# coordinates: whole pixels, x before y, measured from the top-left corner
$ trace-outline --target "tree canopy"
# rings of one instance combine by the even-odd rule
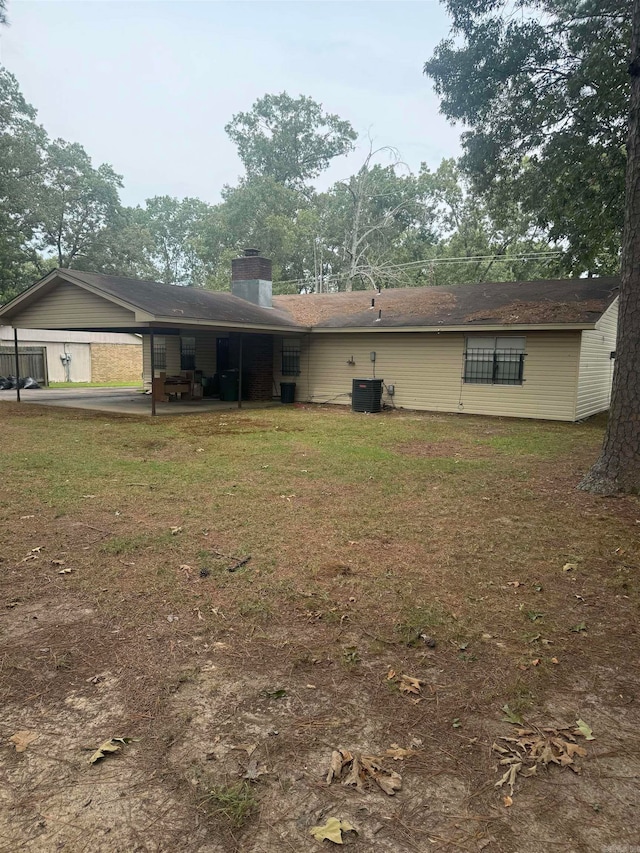
[[[303,95],[293,98],[285,92],[275,95],[268,94],[254,102],[251,111],[235,114],[224,129],[236,145],[248,177],[270,177],[286,186],[300,187],[326,169],[332,159],[350,151],[357,136],[350,123],[324,111],[322,105]]]
[[[418,174],[412,174],[393,149],[370,146],[357,170],[320,193],[309,184],[332,160],[352,149],[355,135],[349,123],[324,112],[321,105],[306,96],[268,95],[258,100],[250,112],[236,115],[229,125],[247,169],[236,185],[223,187],[219,204],[208,204],[196,198],[179,199],[159,194],[132,208],[120,202],[121,178],[109,164],[95,165],[80,143],[50,139],[38,122],[35,110],[24,100],[15,77],[0,68],[0,302],[6,301],[56,265],[178,284],[228,289],[231,259],[252,244],[272,259],[276,292],[359,289],[523,277],[553,273],[557,249],[510,194],[512,188],[505,181],[501,194],[481,195],[453,161],[445,161],[433,171],[423,165]]]
[[[626,70],[631,19],[630,4],[624,0],[520,0],[515,10],[510,0],[444,0],[452,19],[452,37],[442,42],[425,65],[425,73],[432,77],[446,117],[464,124],[462,165],[481,194],[490,194],[505,184],[550,240],[566,245],[565,268],[573,273],[617,271],[623,214],[626,121],[629,86]]]

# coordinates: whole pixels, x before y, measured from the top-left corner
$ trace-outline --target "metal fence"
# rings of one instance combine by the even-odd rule
[[[48,384],[48,379],[46,367],[46,347],[19,347],[19,369],[21,378],[31,377],[41,384]],[[0,376],[15,375],[15,352],[13,347],[0,347]]]

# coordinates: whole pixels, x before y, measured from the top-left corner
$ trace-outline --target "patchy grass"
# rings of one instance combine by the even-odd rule
[[[62,841],[73,850],[135,849],[143,836],[151,849],[230,851],[319,850],[307,829],[337,815],[358,827],[357,849],[392,851],[479,849],[534,853],[553,845],[578,851],[634,842],[639,830],[633,780],[640,773],[637,624],[640,509],[636,498],[602,499],[576,491],[576,484],[598,451],[604,423],[562,424],[399,412],[362,416],[337,408],[293,407],[152,419],[2,403],[3,452],[0,497],[2,592],[0,693],[4,710],[0,731],[7,808],[0,820],[0,836],[42,853]],[[585,719],[597,735],[579,776],[558,768],[518,782],[513,808],[504,806],[490,744],[510,727],[502,721],[505,705],[527,722],[551,726]],[[403,777],[403,789],[392,798],[324,782],[332,750],[338,746],[380,755],[394,743],[407,748],[414,741],[414,755],[392,765]],[[93,804],[84,808],[85,750],[114,735],[138,738],[90,770]],[[23,755],[12,752],[5,739],[26,728],[39,734]],[[419,680],[418,693],[406,688],[402,673]]]

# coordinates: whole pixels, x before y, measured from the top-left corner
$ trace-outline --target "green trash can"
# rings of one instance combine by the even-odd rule
[[[238,385],[238,369],[232,369],[222,372],[220,375],[220,399],[223,401],[237,401],[239,392]]]
[[[280,382],[281,390],[281,396],[280,394],[281,403],[286,404],[293,404],[295,401],[295,395],[296,383],[292,382]]]

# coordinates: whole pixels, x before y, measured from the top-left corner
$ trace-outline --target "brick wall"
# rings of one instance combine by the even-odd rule
[[[268,281],[272,281],[272,264],[271,260],[258,256],[244,256],[232,260],[232,281],[253,280],[260,279]]]
[[[142,384],[142,345],[116,344],[99,344],[91,343],[91,382],[130,382],[134,384]]]

